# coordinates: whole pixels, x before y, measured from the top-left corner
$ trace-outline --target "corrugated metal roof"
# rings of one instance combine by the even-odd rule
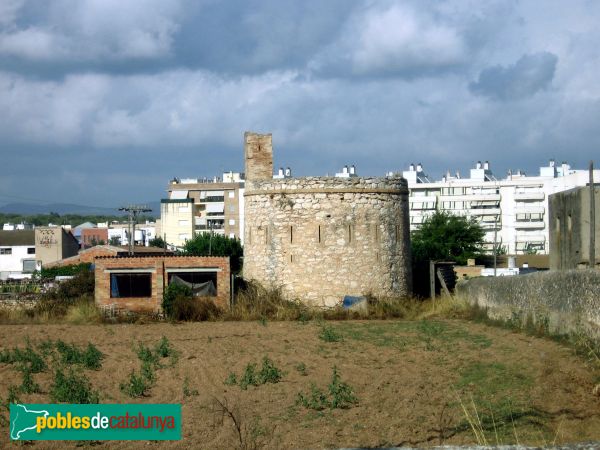
[[[0,230],[0,246],[35,246],[35,230],[22,230],[6,231]]]

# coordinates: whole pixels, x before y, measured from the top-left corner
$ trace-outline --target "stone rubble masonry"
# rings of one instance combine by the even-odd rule
[[[481,277],[459,282],[456,288],[457,294],[470,303],[487,310],[489,316],[494,319],[513,320],[517,318],[523,322],[530,320],[534,323],[548,327],[550,331],[561,334],[574,333],[583,333],[600,342],[600,271],[589,270],[547,271],[524,275],[500,277]]]
[[[267,180],[272,178],[273,172],[273,165],[272,134],[266,134],[263,135],[250,132],[245,132],[244,137],[245,165],[245,177],[246,181],[251,180]]]
[[[280,288],[286,296],[319,306],[339,305],[345,295],[357,296],[371,294],[382,297],[411,296],[412,284],[409,226],[408,191],[406,179],[401,178],[359,178],[312,177],[275,180],[271,177],[261,180],[246,180],[245,211],[246,215],[244,273],[246,279],[255,280],[266,286]]]
[[[149,256],[145,257],[99,257],[94,260],[95,266],[95,304],[100,307],[113,304],[120,308],[136,312],[156,313],[161,311],[163,293],[168,280],[167,269],[212,268],[221,269],[217,273],[217,297],[211,297],[220,308],[224,309],[229,308],[230,294],[230,264],[229,257],[164,256]],[[109,269],[152,269],[152,286],[151,297],[145,298],[111,298],[110,279]]]

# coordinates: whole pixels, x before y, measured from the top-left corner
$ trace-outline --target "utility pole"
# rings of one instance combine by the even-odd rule
[[[493,255],[494,273],[494,277],[498,276],[497,275],[497,232],[498,228],[497,225],[498,219],[498,215],[495,216],[494,229],[494,234]]]
[[[590,201],[590,238],[589,261],[589,265],[590,269],[595,269],[595,233],[596,229],[595,224],[595,195],[594,178],[593,167],[594,169],[593,161],[590,161],[589,169]]]
[[[124,207],[119,208],[119,211],[128,211],[129,234],[130,233],[128,241],[128,252],[129,256],[133,256],[134,254],[135,226],[138,214],[144,212],[151,212],[152,210],[145,205],[129,205]]]
[[[210,229],[209,240],[209,256],[212,256],[212,239],[214,223],[212,222],[210,222],[209,229]]]

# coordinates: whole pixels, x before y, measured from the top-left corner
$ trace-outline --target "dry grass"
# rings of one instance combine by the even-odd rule
[[[64,317],[64,321],[73,324],[83,324],[102,323],[102,314],[96,306],[93,298],[83,297],[80,300],[68,309]]]

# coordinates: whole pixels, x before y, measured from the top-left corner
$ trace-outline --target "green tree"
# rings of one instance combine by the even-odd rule
[[[419,229],[412,233],[411,239],[413,259],[416,265],[428,260],[452,260],[465,265],[468,258],[475,258],[483,253],[482,245],[485,232],[478,223],[461,216],[456,216],[446,212],[438,211],[424,221]]]
[[[116,246],[120,246],[121,244],[121,238],[118,236],[112,236],[109,240],[109,245]]]
[[[231,269],[233,273],[237,273],[241,267],[241,259],[243,255],[243,249],[239,240],[234,238],[212,233],[203,233],[196,235],[193,239],[186,241],[181,254],[193,256],[229,256],[231,263]]]
[[[149,246],[154,247],[164,248],[166,245],[166,244],[162,237],[158,236],[150,240],[149,241]]]

